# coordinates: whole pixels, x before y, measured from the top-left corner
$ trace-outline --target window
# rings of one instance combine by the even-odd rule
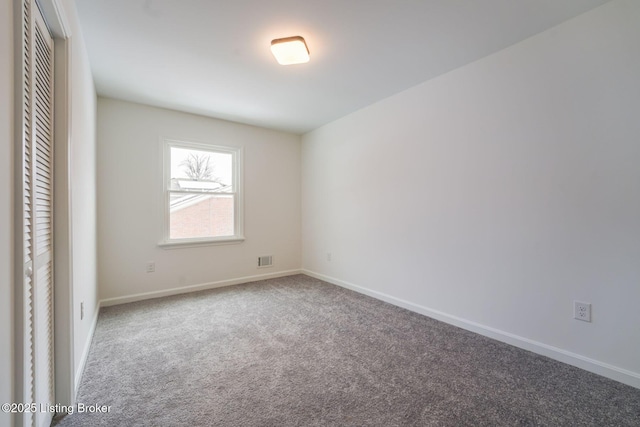
[[[189,245],[208,244],[239,241],[243,240],[241,179],[242,152],[240,148],[225,147],[171,140],[164,140],[164,236],[161,245]]]

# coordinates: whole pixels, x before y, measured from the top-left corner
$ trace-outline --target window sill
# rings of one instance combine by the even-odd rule
[[[167,250],[175,249],[188,248],[206,246],[213,246],[224,245],[237,244],[241,243],[245,240],[244,236],[231,236],[231,237],[212,240],[213,239],[201,240],[195,240],[165,241],[159,242],[158,246],[164,249],[169,249]]]

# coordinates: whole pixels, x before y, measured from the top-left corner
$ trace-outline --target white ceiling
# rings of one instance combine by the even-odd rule
[[[110,97],[298,133],[304,133],[370,104],[504,48],[602,4],[608,0],[76,0],[98,94]],[[270,51],[271,39],[300,35],[306,39],[311,55],[310,63],[284,67],[277,64]]]

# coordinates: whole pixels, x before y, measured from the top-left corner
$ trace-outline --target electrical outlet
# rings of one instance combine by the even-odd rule
[[[587,322],[591,322],[591,304],[589,303],[574,301],[574,317],[575,319]]]
[[[326,255],[326,259],[327,261],[331,261],[332,259],[332,254],[331,252],[327,252]]]
[[[146,266],[146,271],[147,273],[151,273],[155,272],[155,261],[150,261],[152,262],[148,262]]]
[[[80,319],[83,320],[84,316],[84,302],[80,302]]]

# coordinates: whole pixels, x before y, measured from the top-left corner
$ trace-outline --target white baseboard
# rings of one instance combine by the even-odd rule
[[[103,307],[122,304],[149,299],[181,294],[217,288],[234,285],[253,282],[263,280],[288,276],[302,273],[302,270],[289,270],[272,273],[264,274],[243,277],[239,278],[220,281],[169,289],[136,294],[119,297],[104,299],[100,301],[100,306]]]
[[[95,312],[83,350],[80,362],[75,374],[74,389],[73,397],[74,405],[76,400],[79,386],[82,378],[93,338],[95,331],[100,310],[101,306],[100,302],[98,302]]]
[[[571,352],[510,333],[503,331],[416,304],[381,292],[376,291],[315,272],[303,269],[302,273],[309,276],[346,288],[435,319],[479,334],[550,358],[614,380],[640,389],[640,373],[630,371]]]

